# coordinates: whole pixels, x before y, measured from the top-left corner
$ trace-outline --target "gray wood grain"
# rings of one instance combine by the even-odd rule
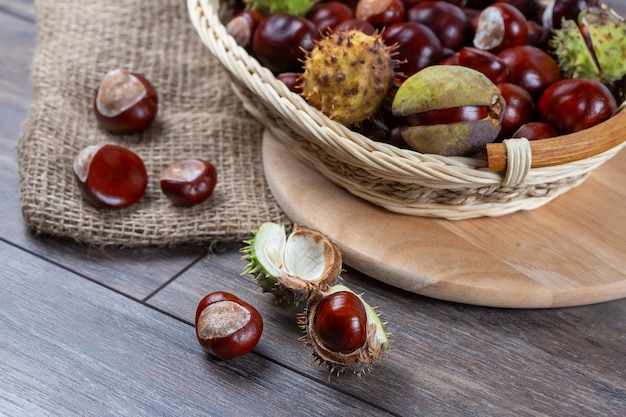
[[[254,415],[274,416],[287,415],[376,415],[380,411],[322,383],[314,381],[260,355],[252,354],[229,362],[215,361],[205,355],[196,340],[193,327],[86,280],[70,272],[4,243],[0,243],[0,258],[5,260],[0,276],[2,287],[0,294],[0,350],[2,357],[0,364],[0,415],[55,415],[59,416],[104,415],[124,416],[207,415],[231,416]]]
[[[456,304],[429,299],[382,285],[354,271],[344,273],[344,283],[358,292],[364,292],[364,297],[370,304],[378,306],[392,336],[392,346],[387,359],[360,380],[346,377],[332,379],[330,385],[363,399],[371,399],[397,414],[434,415],[548,415],[557,416],[580,415],[619,415],[626,403],[626,310],[626,300],[575,308],[546,310],[522,310],[494,309]],[[275,305],[272,295],[259,293],[249,276],[240,276],[245,264],[234,249],[218,256],[206,256],[147,302],[187,322],[192,323],[196,304],[206,293],[219,290],[231,291],[258,308],[265,321],[265,331],[256,351],[322,382],[327,371],[310,365],[310,358],[297,339],[302,333],[294,322],[298,307]]]

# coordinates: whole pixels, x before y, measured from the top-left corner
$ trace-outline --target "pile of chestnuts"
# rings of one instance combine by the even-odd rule
[[[90,145],[80,151],[74,159],[73,170],[80,190],[86,201],[97,208],[118,209],[128,207],[138,202],[144,194],[147,187],[148,177],[142,158],[126,147],[116,144]],[[158,97],[155,89],[148,79],[141,74],[120,69],[114,69],[105,74],[95,92],[93,107],[98,123],[101,128],[111,133],[121,135],[138,133],[149,127],[156,118],[158,107]],[[201,159],[188,159],[175,162],[166,168],[160,179],[160,187],[165,196],[176,206],[191,206],[201,203],[210,197],[217,183],[217,175],[215,167],[208,161]]]
[[[374,0],[310,1],[310,8],[300,15],[288,13],[272,7],[256,7],[256,3],[273,3],[245,0],[246,6],[226,22],[226,29],[246,50],[297,94],[302,93],[303,61],[319,40],[330,33],[355,29],[370,34],[375,34],[393,50],[397,60],[395,81],[388,98],[374,116],[348,126],[372,139],[410,148],[398,133],[399,125],[405,121],[394,116],[390,109],[396,89],[414,74],[432,65],[457,65],[469,67],[486,75],[499,89],[507,105],[496,141],[512,137],[539,139],[575,132],[598,124],[612,116],[623,99],[623,78],[626,73],[624,47],[618,48],[613,60],[602,65],[617,66],[614,79],[572,76],[572,70],[566,68],[565,55],[579,54],[601,57],[604,45],[599,41],[592,45],[588,27],[580,21],[581,34],[571,34],[589,39],[584,51],[562,51],[563,36],[554,36],[567,19],[576,20],[583,11],[594,8],[610,15],[614,26],[601,29],[601,36],[613,36],[612,42],[623,45],[625,29],[623,19],[600,0],[554,0],[547,8],[538,0]],[[427,115],[423,123],[436,124],[482,119],[485,113],[478,108],[451,107],[445,112]]]

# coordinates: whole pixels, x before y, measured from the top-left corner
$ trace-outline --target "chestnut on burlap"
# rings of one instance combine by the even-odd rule
[[[261,157],[262,126],[243,109],[231,90],[229,78],[219,63],[202,44],[190,23],[185,2],[180,0],[91,0],[39,0],[34,4],[39,33],[33,64],[33,89],[32,104],[18,144],[21,202],[25,222],[34,232],[66,237],[96,245],[172,245],[182,243],[212,243],[240,241],[250,236],[251,231],[267,220],[287,224],[287,219],[273,198],[264,178]],[[73,176],[72,165],[75,155],[86,146],[101,143],[116,143],[129,147],[144,160],[150,178],[146,193],[138,204],[122,210],[105,210],[93,208],[81,197]],[[143,73],[153,83],[159,95],[159,112],[155,123],[144,133],[117,137],[98,128],[92,108],[94,90],[104,74],[115,67]],[[159,180],[162,172],[171,162],[192,157],[204,158],[215,164],[218,174],[218,183],[210,200],[190,208],[176,208],[160,193]]]

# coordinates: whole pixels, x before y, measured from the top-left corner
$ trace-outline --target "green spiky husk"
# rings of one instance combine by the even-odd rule
[[[302,95],[310,105],[316,108],[332,119],[347,126],[357,124],[371,117],[378,112],[392,87],[395,74],[396,61],[393,57],[393,49],[384,45],[379,35],[367,35],[357,29],[343,32],[330,32],[317,41],[315,46],[306,56],[304,62],[304,71],[301,78]]]
[[[251,10],[256,10],[265,16],[273,13],[283,13],[300,16],[304,16],[319,0],[245,0],[246,7]]]
[[[247,245],[240,250],[243,254],[242,259],[249,261],[242,275],[249,274],[253,275],[262,291],[271,293],[280,301],[293,301],[297,303],[306,297],[311,291],[324,289],[337,279],[341,271],[342,259],[339,249],[327,236],[316,230],[295,223],[288,237],[284,226],[271,222],[266,222],[257,230],[252,232],[253,238],[243,243]]]
[[[623,19],[608,6],[604,5],[600,7],[592,7],[584,9],[580,12],[577,21],[564,19],[560,29],[554,30],[550,45],[554,50],[559,66],[567,78],[586,78],[595,80],[609,85],[623,78],[626,74],[626,25]],[[592,45],[592,51],[588,46],[579,26],[585,27]]]
[[[260,263],[256,252],[255,239],[261,228],[252,231],[253,238],[249,240],[244,241],[245,246],[239,250],[244,255],[240,258],[248,262],[241,275],[252,275],[262,292],[270,293],[275,296],[278,301],[288,301],[294,298],[294,294],[279,283],[277,278]]]

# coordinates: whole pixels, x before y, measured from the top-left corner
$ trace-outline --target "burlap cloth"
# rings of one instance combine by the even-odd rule
[[[26,224],[34,232],[66,237],[96,245],[171,245],[183,243],[205,243],[234,242],[250,237],[250,232],[266,221],[288,223],[287,219],[273,198],[264,178],[261,157],[261,125],[245,111],[231,91],[229,79],[219,63],[202,44],[190,23],[185,0],[36,0],[35,5],[38,37],[33,64],[33,90],[32,103],[18,144],[21,207]],[[105,142],[122,144],[135,151],[144,160],[149,176],[149,183],[144,197],[138,204],[123,210],[96,210],[82,199],[73,176],[72,165],[75,155],[86,146]],[[104,74],[112,68],[122,68],[143,73],[155,86],[159,95],[159,111],[156,122],[145,132],[130,136],[117,136],[106,133],[98,127],[92,108],[94,90]],[[218,185],[209,200],[190,208],[175,208],[160,191],[159,180],[164,168],[175,160],[199,157],[212,161],[218,171]]]

